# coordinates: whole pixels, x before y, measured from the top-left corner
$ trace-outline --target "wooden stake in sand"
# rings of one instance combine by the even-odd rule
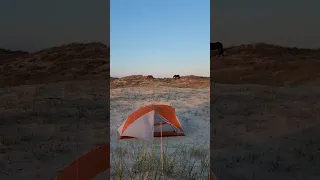
[[[161,137],[160,142],[161,140],[160,145],[161,160],[162,174],[162,180],[164,180],[164,175],[163,160],[163,156],[162,141],[162,124],[160,124],[161,135],[160,139]]]

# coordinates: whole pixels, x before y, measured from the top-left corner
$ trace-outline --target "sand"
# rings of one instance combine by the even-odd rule
[[[290,87],[274,87],[258,85],[234,85],[216,84],[211,90],[215,97],[212,104],[211,129],[213,130],[211,138],[211,167],[214,171],[218,179],[257,179],[261,180],[276,179],[286,180],[293,179],[320,179],[320,175],[319,171],[320,165],[320,115],[319,111],[320,107],[320,86],[315,85]]]
[[[49,84],[29,85],[14,87],[0,88],[0,179],[54,179],[63,168],[77,158],[86,153],[98,145],[107,143],[109,132],[108,114],[108,88],[105,81],[73,81],[75,82],[53,83]]]

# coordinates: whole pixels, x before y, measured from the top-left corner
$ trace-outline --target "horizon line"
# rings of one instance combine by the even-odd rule
[[[21,48],[9,48],[2,46],[0,48],[1,49],[14,52],[16,51],[20,51],[30,53],[34,53],[52,48],[60,47],[73,44],[92,44],[99,43],[104,45],[107,47],[111,48],[110,42],[109,44],[108,44],[102,41],[98,41],[84,40],[76,41],[65,43],[58,43],[54,45],[42,47],[43,48],[38,48],[38,50],[28,50]],[[296,48],[300,49],[319,50],[320,48],[320,47],[312,47],[314,48],[308,47],[302,47],[291,45],[285,45],[277,44],[266,42],[254,42],[250,43],[242,43],[230,44],[224,47],[227,48],[225,49],[246,45],[253,45],[260,44],[271,45],[286,48]],[[210,43],[214,43],[219,41],[210,41]]]

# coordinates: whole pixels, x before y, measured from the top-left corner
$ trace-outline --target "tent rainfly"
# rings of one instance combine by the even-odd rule
[[[166,105],[149,105],[138,109],[128,116],[124,122],[118,129],[119,137],[120,139],[135,138],[142,139],[148,141],[152,141],[154,136],[155,137],[178,136],[184,136],[184,134],[181,123],[175,113],[175,109],[173,107]]]

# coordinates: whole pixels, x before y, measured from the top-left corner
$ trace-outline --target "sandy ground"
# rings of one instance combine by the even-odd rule
[[[58,173],[62,169],[68,164],[94,147],[100,144],[106,144],[109,136],[108,121],[109,110],[108,105],[109,101],[108,92],[108,88],[105,81],[77,81],[73,82],[56,83],[39,85],[28,85],[16,87],[4,88],[0,88],[0,179],[45,179],[43,180],[53,179]]]
[[[200,89],[157,87],[140,87],[111,89],[111,125],[112,147],[116,142],[114,138],[115,131],[127,115],[139,107],[151,103],[157,102],[171,105],[175,107],[179,118],[188,123],[186,137],[171,138],[170,143],[193,142],[208,135],[209,127],[204,125],[209,122],[209,113],[211,112],[211,133],[212,157],[211,166],[219,179],[312,179],[319,179],[320,155],[320,143],[319,139],[320,117],[319,109],[320,87],[312,84],[292,87],[274,87],[258,85],[236,85],[216,84],[210,88],[212,94],[211,111],[209,110],[209,88]],[[87,152],[93,147],[100,144],[104,144],[109,135],[107,117],[108,119],[108,89],[105,81],[81,81],[36,85],[30,85],[0,89],[0,179],[53,179],[60,170],[76,158]]]
[[[203,140],[208,140],[209,126],[204,126],[209,120],[209,113],[211,113],[211,166],[220,180],[263,180],[320,179],[320,131],[320,107],[319,64],[320,51],[276,47],[268,45],[259,45],[241,46],[226,50],[226,56],[219,59],[215,58],[211,59],[211,80],[220,84],[216,84],[209,89],[209,78],[187,77],[179,80],[167,79],[155,79],[127,78],[111,80],[111,109],[109,107],[109,91],[106,79],[90,81],[59,82],[74,79],[83,75],[83,79],[93,78],[94,73],[108,78],[109,66],[106,62],[108,55],[104,46],[92,45],[101,51],[89,53],[78,50],[83,48],[77,45],[68,45],[67,47],[55,48],[28,55],[20,58],[1,62],[0,95],[0,179],[53,179],[62,168],[97,145],[106,143],[110,133],[113,139],[111,145],[115,147],[114,132],[129,113],[141,106],[156,102],[171,105],[176,108],[179,118],[187,122],[186,137],[170,138],[170,144],[199,142],[205,144]],[[23,83],[35,85],[4,87],[10,85],[18,85]],[[211,90],[211,110],[210,112],[208,95]],[[109,114],[111,110],[111,132],[109,132]],[[58,82],[49,84],[40,84],[44,82]],[[54,77],[46,76],[53,73]],[[73,68],[76,64],[80,67]],[[60,50],[66,48],[66,52]],[[75,55],[69,56],[70,52]]]
[[[175,137],[170,137],[162,138],[166,145],[173,146],[182,144],[188,147],[193,147],[195,146],[202,147],[209,150],[210,146],[210,89],[208,88],[195,89],[191,88],[181,88],[159,87],[155,88],[151,87],[134,87],[130,88],[120,88],[111,90],[110,98],[110,105],[111,109],[110,114],[110,128],[111,148],[113,149],[120,144],[121,146],[125,146],[127,140],[117,140],[118,133],[117,130],[127,117],[129,115],[135,110],[141,107],[153,104],[163,104],[173,106],[176,110],[176,114],[183,124],[184,131],[187,136]],[[153,144],[160,144],[160,138],[155,138]],[[143,144],[138,140],[128,140],[137,142],[137,146]]]
[[[211,86],[211,124],[211,166],[219,179],[234,180],[266,180],[270,179],[283,180],[299,179],[304,180],[320,179],[320,143],[319,139],[320,117],[320,80],[319,65],[320,49],[304,49],[283,47],[261,43],[256,44],[244,45],[226,48],[224,57],[219,58],[212,52],[211,57],[211,81],[218,84]]]
[[[212,132],[211,141],[211,166],[219,179],[233,179],[260,180],[277,179],[281,180],[292,179],[311,180],[320,179],[320,175],[319,171],[320,167],[320,111],[320,86],[276,87],[271,87],[259,85],[231,85],[215,84],[211,90],[213,95],[211,123]]]
[[[92,148],[101,144],[105,144],[108,139],[109,133],[109,122],[105,120],[108,119],[110,109],[108,107],[108,87],[104,80],[97,80],[95,81],[79,81],[21,86],[1,88],[0,91],[0,160],[0,179],[35,179],[53,179],[59,172],[63,168],[74,160],[87,152]],[[209,88],[200,89],[182,88],[154,87],[111,89],[111,123],[112,137],[114,137],[114,131],[127,115],[139,107],[147,104],[156,102],[171,105],[176,108],[178,117],[188,125],[185,129],[187,136],[172,138],[169,142],[170,144],[189,143],[191,145],[196,142],[209,148],[209,92]],[[109,174],[105,173],[101,176],[95,179],[101,179]]]

